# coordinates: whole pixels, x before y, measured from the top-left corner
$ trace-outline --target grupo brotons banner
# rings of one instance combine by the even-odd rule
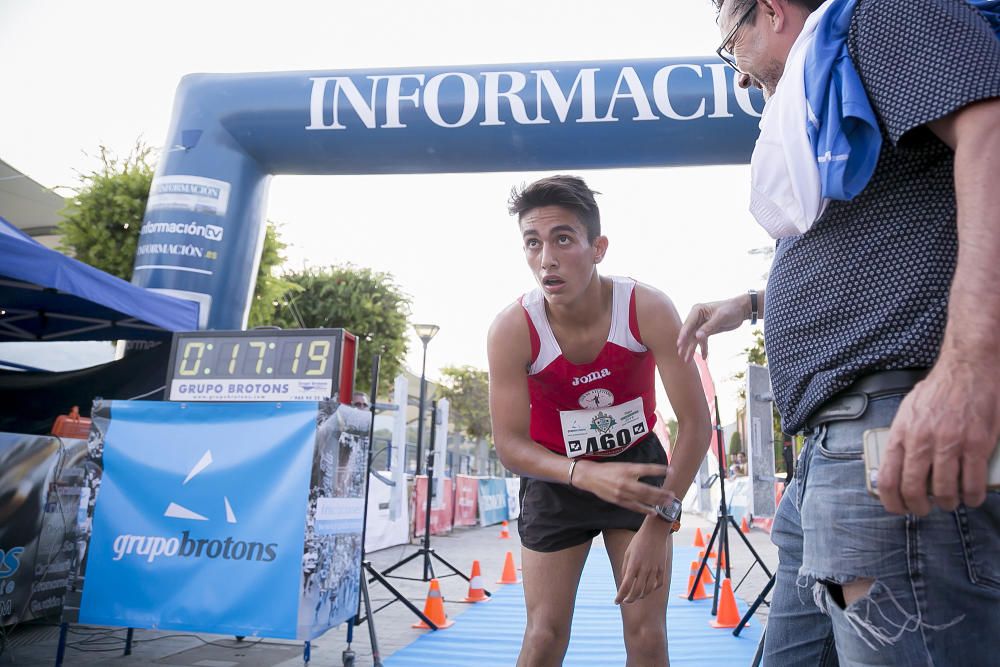
[[[82,569],[82,595],[77,612],[67,601],[67,620],[94,624],[311,640],[355,614],[358,600],[365,463],[369,413],[331,402],[271,403],[173,403],[95,402],[90,458],[102,469],[87,556]]]

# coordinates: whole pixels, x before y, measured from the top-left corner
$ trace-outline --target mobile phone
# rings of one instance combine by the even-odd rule
[[[863,435],[863,452],[865,464],[866,485],[870,494],[878,497],[878,471],[884,457],[889,438],[889,428],[884,428],[866,430]],[[987,482],[988,488],[992,490],[1000,490],[1000,443],[999,441],[988,463]],[[930,494],[931,479],[928,479],[928,493]]]

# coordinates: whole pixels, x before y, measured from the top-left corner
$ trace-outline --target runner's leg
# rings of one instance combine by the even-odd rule
[[[557,667],[561,665],[569,642],[571,624],[577,589],[584,564],[591,545],[589,540],[583,544],[553,552],[537,552],[522,546],[522,572],[527,618],[526,628],[520,655],[517,663],[518,667]]]
[[[669,664],[667,649],[666,626],[666,610],[670,584],[672,553],[672,536],[668,536],[668,541],[663,586],[639,601],[620,604],[626,649],[628,658],[627,667],[662,667]],[[625,529],[608,529],[603,532],[605,544],[614,572],[616,584],[620,586],[626,549],[636,533]]]

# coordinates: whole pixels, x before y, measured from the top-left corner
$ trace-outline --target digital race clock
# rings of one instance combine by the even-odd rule
[[[173,401],[276,401],[321,400],[343,394],[349,403],[353,386],[356,357],[356,337],[343,329],[301,329],[293,330],[207,331],[176,333],[173,338],[167,378],[167,398]]]

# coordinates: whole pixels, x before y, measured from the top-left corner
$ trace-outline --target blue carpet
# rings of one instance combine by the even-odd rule
[[[525,623],[523,588],[519,585],[498,586],[489,602],[475,605],[456,619],[455,625],[443,631],[429,632],[385,660],[386,667],[509,667],[515,664],[521,645]],[[708,624],[711,619],[711,600],[692,602],[676,597],[684,594],[691,562],[698,556],[693,548],[675,548],[670,599],[668,606],[668,640],[671,665],[677,667],[692,665],[747,665],[751,663],[760,638],[761,624],[755,620],[735,638],[731,630],[713,629]],[[616,591],[608,558],[603,549],[595,547],[587,560],[576,603],[570,644],[564,664],[569,667],[625,665],[626,658],[618,608],[613,603]],[[747,607],[738,599],[740,614],[744,613]]]

